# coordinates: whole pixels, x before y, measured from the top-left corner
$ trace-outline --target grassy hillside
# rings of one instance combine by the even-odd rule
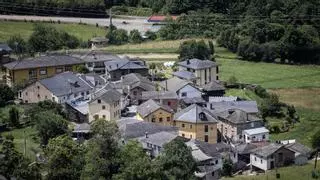
[[[280,175],[280,179],[283,180],[309,180],[313,179],[311,174],[313,170],[313,161],[310,161],[307,165],[301,166],[293,166],[280,168],[277,170]],[[276,180],[276,170],[271,170],[273,171],[269,171],[265,174],[261,174],[254,176],[238,176],[231,178],[221,178],[224,180]],[[319,171],[320,169],[319,165],[317,168],[317,171]]]
[[[56,24],[47,23],[43,23],[46,24],[51,25],[57,28],[65,31],[85,41],[92,38],[94,36],[103,36],[106,34],[105,30],[101,27],[98,28],[94,26],[90,25],[68,24],[62,24],[54,23]],[[9,39],[9,37],[13,35],[20,34],[24,39],[28,39],[30,35],[31,35],[33,31],[33,27],[34,23],[28,22],[22,22],[4,21],[0,21],[0,42],[2,41],[4,42]]]

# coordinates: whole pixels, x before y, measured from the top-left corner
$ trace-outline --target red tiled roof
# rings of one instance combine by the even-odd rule
[[[154,16],[150,16],[148,19],[148,21],[164,21],[167,16],[162,16],[152,15]],[[170,17],[174,20],[176,20],[178,16],[172,16]]]

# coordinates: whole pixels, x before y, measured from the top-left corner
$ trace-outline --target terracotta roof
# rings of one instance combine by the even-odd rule
[[[168,17],[166,16],[157,15],[153,15],[149,17],[148,20],[148,21],[159,22],[163,21]],[[175,20],[179,17],[177,16],[171,16],[172,19]]]

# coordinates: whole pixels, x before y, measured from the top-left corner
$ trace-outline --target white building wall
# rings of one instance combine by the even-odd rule
[[[179,90],[177,93],[180,99],[181,98],[188,98],[201,97],[202,94],[201,91],[200,91],[196,88],[190,85],[186,85],[186,86]],[[182,96],[185,92],[186,94],[186,96]]]
[[[246,133],[243,133],[245,142],[247,143],[251,143],[253,140],[253,142],[256,141],[265,141],[269,140],[269,133],[262,133],[250,135]],[[265,138],[262,137],[265,136]]]
[[[269,169],[270,165],[269,161],[266,159],[261,158],[253,154],[250,154],[250,161],[251,165],[263,170],[265,170],[265,171]]]

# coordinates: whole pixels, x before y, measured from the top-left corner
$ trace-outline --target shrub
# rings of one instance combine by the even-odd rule
[[[127,43],[129,38],[128,39],[128,34],[126,30],[122,29],[116,29],[116,27],[112,26],[108,29],[108,31],[106,37],[107,38],[109,39],[109,43],[112,44],[120,45],[121,44]]]
[[[234,85],[238,83],[238,80],[235,76],[231,76],[228,80],[228,82],[227,80],[228,85]]]
[[[142,42],[142,38],[140,32],[138,30],[134,29],[135,30],[130,31],[130,37],[129,35],[130,42],[135,43],[141,43]]]
[[[157,39],[157,34],[154,32],[148,30],[145,34],[146,37],[147,35],[148,39],[153,40]]]

